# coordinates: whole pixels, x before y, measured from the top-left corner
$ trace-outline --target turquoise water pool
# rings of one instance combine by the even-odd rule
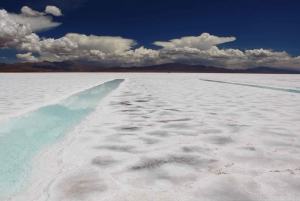
[[[266,89],[274,90],[279,91],[295,93],[300,93],[300,90],[292,89],[276,88],[278,87],[263,86],[250,84],[236,83],[228,82],[215,80],[203,79],[199,79],[203,81],[212,82],[226,84],[236,85],[243,86],[259,88]]]
[[[93,111],[97,105],[98,102],[121,84],[124,80],[120,79],[116,79],[75,94],[56,104],[43,107],[18,117],[10,119],[9,121],[2,125],[0,125],[0,197],[20,190],[22,185],[28,180],[26,179],[30,172],[32,158],[44,147],[48,146],[57,142],[63,138],[65,134],[69,131],[87,115]]]

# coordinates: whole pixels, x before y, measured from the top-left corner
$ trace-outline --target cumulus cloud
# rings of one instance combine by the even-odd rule
[[[234,69],[243,69],[264,66],[271,67],[284,68],[288,68],[300,70],[300,60],[298,57],[294,58],[290,55],[284,51],[282,52],[275,52],[270,50],[258,49],[260,50],[247,51],[243,52],[237,49],[220,49],[214,45],[211,49],[207,50],[199,50],[195,48],[185,48],[163,49],[160,51],[159,58],[163,58],[164,61],[185,63],[190,64],[199,64],[216,66],[229,68]]]
[[[17,54],[16,57],[21,60],[23,61],[30,62],[36,62],[40,61],[35,57],[31,55],[33,54],[30,52],[29,52],[25,54]]]
[[[13,48],[28,53],[15,55],[22,61],[29,61],[34,62],[46,60],[51,61],[77,60],[93,62],[106,66],[143,66],[176,62],[190,64],[196,64],[209,65],[237,69],[253,67],[264,66],[283,68],[291,68],[300,70],[300,57],[293,57],[286,52],[277,52],[272,50],[260,49],[256,49],[243,51],[236,49],[219,49],[217,45],[227,42],[234,41],[235,37],[219,37],[204,33],[197,37],[183,37],[179,39],[174,39],[167,42],[155,42],[155,44],[163,47],[162,49],[156,50],[140,47],[134,48],[137,44],[136,40],[119,37],[87,35],[75,33],[70,33],[61,38],[56,39],[52,38],[40,38],[37,34],[32,32],[31,24],[23,22],[21,23],[11,15],[4,10],[0,10],[0,48]],[[38,18],[47,16],[29,17],[35,13],[27,9],[21,14],[23,18]],[[33,56],[32,53],[37,53],[37,57]]]
[[[45,10],[45,13],[51,14],[55,16],[62,16],[61,10],[55,6],[47,6]]]
[[[183,37],[179,39],[173,39],[167,42],[163,41],[158,41],[154,42],[155,45],[160,46],[161,46],[166,49],[181,48],[189,47],[190,48],[195,48],[201,50],[207,50],[211,49],[212,46],[236,40],[236,38],[234,37],[220,37],[208,34],[209,33],[204,33],[197,37],[193,36],[185,37]]]
[[[262,49],[256,49],[252,50],[246,50],[245,53],[246,51],[246,56],[248,56],[250,58],[258,58],[256,59],[267,57],[271,57],[273,55],[271,51]]]
[[[130,39],[126,39],[121,37],[101,36],[97,36],[93,35],[87,36],[83,34],[70,33],[65,36],[65,37],[77,43],[80,49],[93,50],[99,50],[104,53],[118,53],[123,52],[132,48],[132,46],[136,45],[137,44],[134,40]]]
[[[88,54],[84,55],[85,59],[91,61],[100,61],[102,65],[107,66],[140,66],[151,65],[160,63],[159,58],[159,51],[145,48],[143,47],[139,47],[138,49],[125,51],[121,53],[106,53],[106,54],[99,51],[93,51],[93,50]]]
[[[21,10],[21,13],[26,16],[31,17],[33,17],[42,16],[46,14],[42,12],[40,12],[33,10],[27,6],[23,6]]]
[[[234,68],[237,66],[233,65],[227,65],[228,61],[240,61],[237,63],[241,63],[245,58],[245,56],[243,52],[239,50],[231,49],[224,49],[220,50],[218,47],[214,46],[207,50],[201,50],[194,48],[190,48],[188,47],[182,48],[164,49],[160,50],[159,55],[159,60],[161,60],[161,63],[169,63],[173,62],[191,64],[197,64],[217,66]]]
[[[67,54],[77,50],[78,46],[76,42],[74,42],[69,39],[65,37],[64,37],[57,39],[50,38],[48,39],[42,39],[42,40],[35,34],[31,34],[31,35],[24,37],[27,39],[17,48],[24,51],[38,52],[44,52],[56,54]]]
[[[18,45],[19,44],[23,41],[24,41],[26,36],[27,36],[33,33],[32,32],[29,24],[20,24],[11,18],[5,10],[0,10],[0,48],[6,48]]]
[[[51,16],[47,16],[31,17],[24,16],[16,14],[10,13],[9,15],[13,20],[19,24],[24,24],[22,25],[29,24],[30,24],[31,30],[35,32],[43,31],[51,29],[61,25],[61,23],[51,21],[53,20]]]
[[[21,14],[23,14],[25,16],[30,17],[34,17],[43,16],[47,14],[51,14],[55,16],[62,16],[61,10],[58,7],[54,6],[48,6],[50,5],[46,6],[45,11],[46,12],[42,12],[36,11],[27,6],[23,6],[21,9]]]
[[[31,29],[30,24],[26,23],[27,24],[20,24],[15,21],[5,10],[0,10],[0,48],[6,48],[13,47],[24,51],[35,52],[40,53],[38,52],[60,53],[60,54],[67,53],[71,52],[78,48],[77,43],[72,41],[68,38],[64,37],[57,39],[41,39],[37,34],[33,33]]]
[[[27,6],[23,6],[21,10],[21,14],[9,13],[8,14],[16,23],[25,25],[26,24],[30,24],[31,29],[34,33],[35,32],[43,31],[51,29],[61,25],[61,23],[57,22],[53,22],[53,18],[50,16],[45,14],[51,14],[56,16],[60,16],[61,14],[60,10],[57,8],[53,6],[47,6],[46,9],[47,13],[41,12],[39,12],[32,9]]]
[[[132,46],[136,45],[135,41],[131,39],[127,39],[120,37],[98,36],[93,36],[95,35],[88,36],[80,34],[69,33],[64,37],[57,39],[50,38],[42,39],[36,34],[32,32],[29,24],[22,25],[13,20],[10,15],[9,16],[5,10],[0,10],[0,17],[0,47],[3,48],[13,47],[19,50],[38,53],[42,56],[38,59],[46,59],[53,61],[72,60],[82,58],[82,59],[91,60],[116,57],[131,49]],[[18,54],[18,59],[25,59]]]

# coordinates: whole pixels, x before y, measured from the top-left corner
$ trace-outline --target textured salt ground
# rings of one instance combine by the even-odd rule
[[[52,148],[44,151],[36,159],[33,165],[32,186],[23,193],[10,200],[96,200],[240,200],[274,200],[278,199],[291,200],[299,200],[300,192],[300,148],[299,144],[300,96],[286,92],[280,92],[264,89],[256,89],[238,86],[204,82],[198,78],[228,80],[228,77],[219,75],[179,74],[137,74],[133,75],[119,74],[114,78],[127,78],[125,83],[99,104],[95,112],[88,117],[69,134],[66,139]],[[278,87],[291,87],[288,76],[281,83],[277,77],[268,76],[269,84]],[[265,84],[260,78],[243,76],[245,80],[252,83]]]
[[[2,73],[0,76],[0,124],[8,119],[8,118],[18,116],[27,112],[43,106],[55,103],[76,93],[113,79],[115,78],[110,78],[104,74],[100,76],[96,74],[86,73],[11,73]]]

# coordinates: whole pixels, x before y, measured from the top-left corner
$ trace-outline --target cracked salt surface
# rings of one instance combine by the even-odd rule
[[[95,74],[101,79],[110,79],[119,78],[126,79],[124,83],[101,102],[93,112],[60,142],[41,152],[35,159],[32,165],[31,186],[10,200],[46,200],[50,201],[65,200],[111,201],[120,200],[189,200],[193,201],[204,200],[300,200],[300,149],[299,145],[300,135],[300,95],[295,93],[202,81],[198,79],[206,79],[291,89],[297,89],[300,83],[300,77],[293,75],[241,75],[207,74],[110,74]]]

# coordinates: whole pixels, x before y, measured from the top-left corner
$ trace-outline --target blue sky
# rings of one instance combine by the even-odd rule
[[[38,1],[34,0],[25,1],[12,0],[1,3],[2,8],[11,13],[20,13],[20,9],[24,6],[27,6],[33,10],[41,12],[49,5],[55,6],[61,10],[63,16],[53,16],[53,21],[62,23],[61,25],[48,30],[36,31],[40,38],[44,37],[57,39],[63,37],[68,33],[74,33],[99,36],[118,36],[136,41],[130,45],[130,50],[136,49],[142,46],[147,49],[155,50],[159,50],[163,47],[152,44],[156,41],[168,41],[172,39],[179,39],[183,37],[192,36],[196,37],[204,33],[219,37],[234,37],[237,39],[230,42],[215,44],[219,49],[234,49],[239,50],[245,53],[246,50],[261,50],[273,52],[286,52],[292,59],[297,58],[300,54],[300,11],[300,1],[278,0],[269,1],[267,0],[244,0],[240,1],[228,0],[214,0],[206,1],[188,0],[184,1],[180,0],[145,0],[141,1],[133,0],[112,0],[108,1],[96,0],[42,0]],[[26,54],[28,51],[10,46],[10,50],[0,50],[0,57],[4,57],[11,62],[18,61],[16,54]],[[294,68],[296,66],[284,63],[278,64],[272,64],[269,59],[267,63],[259,62],[263,65]],[[214,62],[206,62],[192,58],[193,63],[206,64],[214,64]],[[257,62],[252,63],[247,61],[247,64],[241,64],[247,67],[258,66]],[[178,60],[187,63],[188,58]],[[41,52],[33,52],[32,55],[39,55]],[[255,55],[268,55],[260,52]],[[220,65],[223,63],[219,61],[214,65]],[[109,61],[104,62],[98,62],[108,65]],[[86,59],[80,57],[81,61]],[[118,63],[124,65],[124,62]],[[133,63],[129,61],[128,65]]]

